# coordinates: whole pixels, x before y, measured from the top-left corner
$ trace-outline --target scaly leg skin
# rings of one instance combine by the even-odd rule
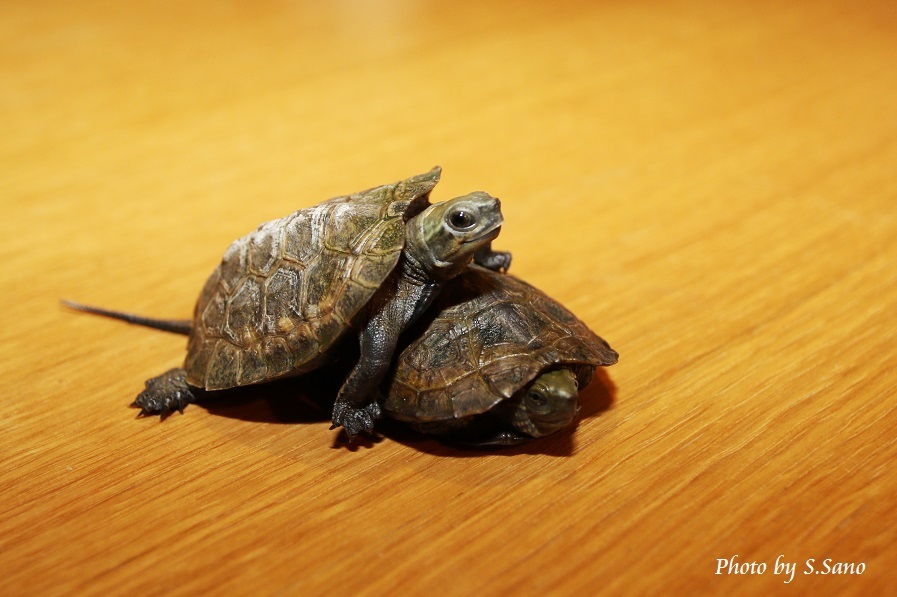
[[[507,272],[510,266],[512,257],[511,252],[499,251],[492,251],[491,243],[475,253],[474,258],[474,263],[490,270],[498,272]]]
[[[374,420],[381,418],[381,408],[376,399],[378,387],[388,371],[401,332],[424,311],[438,293],[439,285],[416,283],[403,278],[394,278],[388,282],[372,300],[372,311],[360,336],[361,357],[341,388],[334,404],[331,430],[342,426],[351,440],[360,432],[373,433]]]
[[[383,316],[384,309],[370,318],[360,337],[361,353],[359,361],[350,373],[339,391],[333,409],[331,430],[342,426],[351,440],[362,431],[372,434],[375,421],[381,417],[381,409],[376,399],[376,389],[388,371],[401,328],[392,319]]]
[[[138,417],[159,413],[162,420],[175,409],[181,412],[188,404],[197,401],[193,390],[186,380],[186,374],[183,369],[175,368],[146,381],[144,390],[138,396],[131,406],[142,408]]]

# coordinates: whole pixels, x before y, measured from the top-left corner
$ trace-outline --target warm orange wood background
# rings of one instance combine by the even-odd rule
[[[579,594],[694,590],[717,593],[897,591],[897,492],[894,391],[897,374],[897,7],[894,2],[306,2],[7,2],[0,4],[0,197],[2,464],[0,472],[0,594],[315,593]],[[621,353],[621,361],[584,394],[585,415],[575,432],[499,453],[462,452],[398,432],[347,450],[317,411],[289,395],[195,406],[165,421],[136,419],[127,406],[147,378],[182,361],[183,338],[63,311],[60,297],[155,315],[188,316],[201,285],[229,242],[263,222],[326,198],[422,172],[436,163],[446,169],[434,201],[481,188],[502,198],[507,223],[497,245],[514,252],[513,271],[568,305]],[[808,557],[866,564],[861,576],[802,575]],[[717,557],[768,564],[764,575],[716,576]],[[778,555],[801,565],[791,585],[771,572]]]

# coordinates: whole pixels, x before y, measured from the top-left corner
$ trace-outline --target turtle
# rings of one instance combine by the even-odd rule
[[[535,287],[511,275],[472,266],[449,283],[408,344],[401,351],[390,374],[381,407],[387,417],[410,423],[418,431],[473,446],[497,446],[518,444],[556,432],[573,422],[579,409],[577,392],[591,382],[596,366],[610,366],[618,361],[618,353],[567,309]]]
[[[496,271],[506,271],[510,264],[510,253],[491,250],[491,243],[499,234],[503,220],[499,200],[482,190],[431,205],[428,196],[441,177],[438,165],[429,172],[346,196],[336,197],[259,226],[255,231],[233,242],[201,290],[191,321],[157,319],[63,301],[68,307],[190,336],[184,365],[148,380],[133,405],[141,408],[140,416],[159,413],[162,417],[195,401],[199,390],[214,392],[304,374],[331,360],[342,338],[351,330],[358,335],[361,355],[337,394],[332,413],[333,428],[343,427],[351,439],[361,431],[372,432],[375,419],[381,415],[376,390],[390,366],[400,332],[425,312],[446,282],[475,262]]]

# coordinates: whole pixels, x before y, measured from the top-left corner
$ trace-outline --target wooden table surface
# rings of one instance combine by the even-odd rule
[[[643,594],[657,591],[879,593],[897,590],[897,492],[894,391],[897,378],[897,15],[894,2],[367,2],[7,2],[0,5],[0,153],[2,157],[0,426],[0,594],[251,594]],[[230,241],[266,221],[327,198],[424,172],[436,163],[445,168],[434,201],[483,188],[502,199],[506,225],[496,244],[514,253],[513,271],[567,305],[620,352],[621,360],[583,393],[583,418],[572,432],[497,453],[462,451],[396,429],[348,449],[313,405],[281,390],[189,407],[183,415],[138,420],[128,406],[147,378],[183,361],[184,338],[64,311],[60,297],[159,316],[188,317],[201,285]],[[852,574],[805,574],[809,559],[842,563]],[[717,574],[720,559],[754,566],[754,574]],[[797,565],[795,577],[774,573],[776,559]]]

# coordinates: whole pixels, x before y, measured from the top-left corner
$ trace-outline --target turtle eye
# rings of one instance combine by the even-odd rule
[[[459,208],[451,212],[448,219],[449,224],[454,228],[458,230],[466,230],[472,227],[476,224],[476,219],[473,213],[467,210]]]
[[[534,405],[538,407],[544,406],[546,403],[546,399],[544,395],[537,391],[531,391],[528,395],[530,402]]]

